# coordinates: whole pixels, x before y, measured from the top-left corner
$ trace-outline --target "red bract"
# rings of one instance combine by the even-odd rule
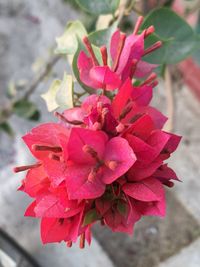
[[[136,87],[132,86],[131,82],[132,81],[128,78],[125,82],[120,88],[118,93],[113,100],[112,105],[113,110],[115,117],[119,119],[123,123],[127,123],[131,124],[141,116],[144,114],[148,114],[152,119],[154,123],[157,128],[162,128],[167,119],[164,115],[154,108],[147,105],[150,103],[152,96],[152,89],[151,85],[146,85],[143,87]]]
[[[157,65],[150,64],[146,62],[142,61],[142,57],[160,47],[161,43],[160,41],[156,43],[151,47],[145,50],[144,47],[144,41],[147,36],[154,32],[154,28],[152,26],[145,30],[141,34],[137,34],[142,23],[143,19],[144,18],[140,17],[137,22],[133,33],[128,37],[123,33],[118,30],[113,34],[111,40],[110,44],[110,48],[111,66],[109,66],[109,61],[108,57],[107,48],[104,46],[100,47],[103,65],[101,66],[95,55],[94,51],[90,42],[88,38],[84,37],[83,41],[85,45],[88,55],[83,51],[80,52],[78,59],[78,67],[81,81],[88,86],[97,89],[113,90],[120,87],[121,84],[128,78],[132,79],[133,77],[138,78],[144,78],[148,76],[153,70]]]
[[[59,242],[64,241],[69,248],[80,237],[80,247],[84,248],[85,240],[90,244],[91,240],[91,226],[98,221],[110,228],[112,231],[132,234],[136,222],[143,216],[151,215],[164,217],[165,213],[165,191],[164,186],[172,187],[178,178],[175,173],[165,162],[177,148],[181,138],[176,135],[163,131],[162,128],[167,118],[155,108],[149,106],[153,93],[153,88],[157,85],[156,74],[151,72],[155,66],[142,61],[142,57],[161,45],[157,43],[148,49],[144,50],[144,39],[153,32],[153,26],[137,34],[143,19],[139,18],[133,34],[127,37],[118,30],[112,36],[110,46],[110,53],[112,61],[112,68],[107,63],[107,51],[106,47],[101,47],[103,66],[99,65],[91,45],[87,37],[83,39],[90,56],[82,51],[79,56],[78,65],[82,82],[95,89],[99,88],[107,90],[118,89],[114,92],[102,92],[108,95],[91,95],[85,98],[81,105],[55,114],[60,122],[41,124],[22,138],[36,159],[35,164],[15,168],[15,172],[28,171],[19,189],[29,195],[34,200],[27,209],[24,215],[41,218],[41,236],[43,243]],[[141,79],[136,81],[137,77]]]
[[[78,128],[74,128],[71,133],[68,146],[69,156],[67,164],[66,177],[67,190],[70,198],[73,199],[93,199],[102,195],[105,190],[106,184],[110,184],[126,172],[132,166],[136,159],[134,154],[127,141],[120,137],[111,138],[108,142],[108,137],[102,131],[94,131]]]

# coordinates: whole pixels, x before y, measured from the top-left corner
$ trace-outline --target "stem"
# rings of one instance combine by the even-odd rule
[[[119,8],[119,12],[117,20],[118,24],[118,26],[121,22],[124,16],[126,11],[126,7],[128,3],[128,0],[121,0],[121,2]]]
[[[17,101],[23,100],[24,99],[28,99],[31,95],[37,88],[38,86],[45,78],[54,66],[59,60],[62,57],[58,56],[54,56],[50,58],[49,63],[48,61],[44,68],[38,76],[34,78],[33,79],[28,87],[25,92],[23,96],[18,99],[14,99],[10,102],[8,106],[1,110],[0,111],[3,115],[2,114],[2,118],[0,118],[0,124],[6,122],[6,121],[12,114],[12,110],[13,104]]]
[[[129,15],[134,8],[134,7],[136,0],[132,0],[128,6],[125,13],[127,15]]]
[[[186,19],[189,18],[187,17],[191,15],[191,14],[200,10],[200,0],[198,0],[194,5],[192,8],[188,9],[185,10],[183,17]]]
[[[74,92],[74,95],[78,96],[76,97],[79,98],[85,95],[86,94],[88,93],[84,91],[85,92],[80,93],[76,92]]]
[[[43,70],[39,75],[39,76],[34,79],[33,80],[29,86],[29,87],[26,91],[26,92],[22,98],[27,99],[28,99],[33,92],[34,92],[37,87],[44,79],[48,74],[51,70],[52,68],[58,61],[61,57],[59,56],[53,56],[46,65]]]
[[[173,92],[172,83],[171,75],[169,69],[169,67],[166,67],[164,76],[165,82],[166,95],[167,109],[167,114],[169,119],[168,120],[165,126],[165,130],[167,131],[171,131],[173,130],[174,118],[174,96]]]

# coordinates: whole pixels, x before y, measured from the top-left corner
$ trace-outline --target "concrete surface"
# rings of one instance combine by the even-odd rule
[[[120,233],[113,233],[106,228],[100,226],[95,228],[95,235],[107,252],[117,267],[150,267],[155,266],[170,256],[178,253],[181,248],[188,245],[200,235],[200,229],[198,224],[194,218],[185,209],[182,205],[171,192],[168,192],[167,197],[167,213],[166,218],[163,219],[155,217],[146,217],[144,218],[136,224],[133,237]]]
[[[183,249],[182,249],[180,253],[175,255],[159,265],[159,267],[181,267],[185,266],[190,267],[199,267],[200,265],[200,239],[197,240],[189,246]]]

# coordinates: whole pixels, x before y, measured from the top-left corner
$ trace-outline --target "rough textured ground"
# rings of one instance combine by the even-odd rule
[[[31,160],[21,140],[20,136],[32,128],[35,124],[13,116],[10,120],[16,132],[16,139],[11,139],[4,134],[0,134],[0,227],[4,229],[12,236],[36,258],[43,267],[59,267],[68,266],[72,267],[87,266],[97,267],[102,266],[149,267],[158,266],[160,261],[162,261],[161,267],[195,267],[200,266],[199,248],[200,244],[199,234],[200,230],[200,178],[200,162],[199,158],[200,152],[200,105],[186,87],[176,93],[176,108],[175,131],[179,134],[184,136],[181,146],[171,160],[171,163],[184,183],[178,183],[168,196],[168,213],[166,219],[147,218],[137,224],[134,237],[129,237],[118,234],[112,234],[108,231],[100,227],[96,227],[94,231],[96,238],[90,250],[80,251],[75,247],[71,250],[67,250],[64,245],[51,245],[44,247],[40,244],[38,223],[34,220],[25,218],[22,215],[27,205],[30,200],[21,193],[15,192],[22,176],[13,176],[11,169],[14,165],[21,165]],[[54,38],[62,32],[67,20],[78,18],[78,14],[61,1],[43,0],[0,0],[0,106],[5,104],[4,92],[9,81],[23,79],[29,81],[33,74],[31,67],[36,58],[41,57],[48,58],[49,49],[55,45]],[[42,111],[42,121],[52,120],[52,115],[48,114],[43,101],[39,95],[47,89],[51,80],[45,80],[38,88],[32,98],[39,106]],[[155,92],[155,105],[161,107],[165,112],[165,94],[162,84]],[[64,61],[57,64],[54,71],[56,76],[61,78],[65,67]]]
[[[96,227],[95,231],[95,235],[102,245],[107,251],[117,267],[125,266],[126,267],[151,267],[156,265],[170,256],[177,253],[182,247],[188,245],[200,235],[200,230],[198,224],[175,197],[170,193],[168,193],[167,198],[168,207],[166,219],[161,219],[154,217],[145,218],[136,225],[133,238],[123,234],[117,234],[112,232],[105,228]]]

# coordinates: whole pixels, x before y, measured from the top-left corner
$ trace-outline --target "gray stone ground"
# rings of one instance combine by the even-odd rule
[[[13,175],[11,170],[13,166],[30,162],[31,158],[22,142],[20,137],[34,126],[34,123],[25,121],[14,116],[10,120],[16,132],[16,138],[12,140],[4,134],[0,134],[0,227],[4,229],[12,236],[36,258],[41,263],[42,267],[64,266],[77,267],[81,266],[94,267],[102,266],[137,267],[152,267],[156,266],[165,267],[195,267],[200,266],[200,186],[200,162],[199,158],[200,152],[200,105],[187,88],[183,87],[180,91],[176,91],[176,116],[175,131],[184,136],[181,146],[170,162],[183,182],[176,185],[168,195],[168,213],[166,219],[150,218],[142,220],[136,227],[134,237],[130,238],[121,234],[113,234],[99,226],[95,227],[94,231],[95,239],[90,249],[82,251],[75,247],[69,250],[63,245],[54,245],[42,246],[40,241],[38,224],[36,220],[23,218],[22,214],[30,200],[23,194],[15,191],[22,177],[21,175]],[[48,58],[48,49],[54,46],[55,36],[60,36],[67,20],[74,19],[80,16],[68,6],[59,1],[47,0],[0,0],[0,106],[5,104],[4,92],[7,85],[10,80],[30,79],[34,75],[30,67],[37,57]],[[39,95],[47,89],[50,82],[48,79],[42,83],[31,98],[37,103],[42,111],[42,121],[49,121],[53,118],[46,110],[45,104]],[[165,110],[165,96],[162,84],[155,92],[155,105]],[[65,66],[65,61],[57,63],[55,70],[56,77],[62,77]]]

